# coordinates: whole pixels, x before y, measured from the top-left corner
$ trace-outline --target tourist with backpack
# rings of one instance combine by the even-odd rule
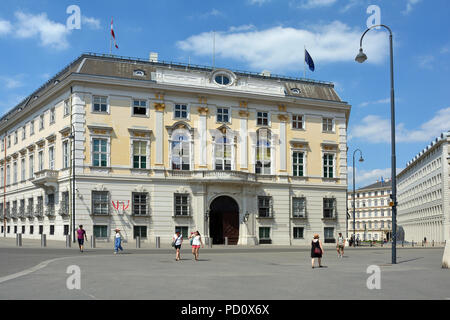
[[[179,230],[176,230],[176,232],[172,239],[172,245],[176,250],[176,261],[179,261],[180,259],[180,253],[181,247],[183,240],[182,236]]]
[[[320,268],[324,266],[321,265],[321,261],[324,251],[322,246],[322,242],[319,239],[319,235],[317,234],[315,234],[313,239],[311,243],[311,252],[312,264],[312,268],[314,268],[314,264],[315,260],[313,259],[317,258],[318,259],[318,263]]]

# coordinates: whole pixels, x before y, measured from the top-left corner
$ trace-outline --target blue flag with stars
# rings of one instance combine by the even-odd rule
[[[315,66],[313,60],[307,50],[305,48],[305,61],[308,65],[310,70],[313,71],[315,70]]]

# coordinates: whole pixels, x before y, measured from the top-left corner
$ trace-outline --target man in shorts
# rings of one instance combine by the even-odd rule
[[[342,233],[339,233],[339,236],[337,240],[337,247],[336,247],[338,254],[338,258],[342,258],[344,254],[345,239],[342,235]]]
[[[80,252],[83,252],[84,240],[88,241],[87,240],[87,236],[85,230],[84,230],[82,225],[79,225],[79,229],[77,229],[77,237],[80,250]]]

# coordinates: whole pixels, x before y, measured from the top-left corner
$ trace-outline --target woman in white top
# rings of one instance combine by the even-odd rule
[[[176,261],[179,261],[180,259],[180,253],[181,245],[183,241],[182,235],[181,235],[180,231],[177,230],[175,235],[173,237],[172,241],[174,242],[174,246],[176,250]]]
[[[198,231],[197,231],[193,233],[192,232],[189,238],[190,239],[192,239],[192,253],[194,256],[196,261],[198,261],[199,252],[200,244],[204,249],[204,245],[203,243],[200,235]]]

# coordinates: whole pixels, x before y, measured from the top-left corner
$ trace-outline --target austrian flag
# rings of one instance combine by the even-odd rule
[[[119,49],[118,45],[117,45],[114,31],[113,26],[113,17],[111,20],[111,35],[114,41],[114,44],[117,49]]]

